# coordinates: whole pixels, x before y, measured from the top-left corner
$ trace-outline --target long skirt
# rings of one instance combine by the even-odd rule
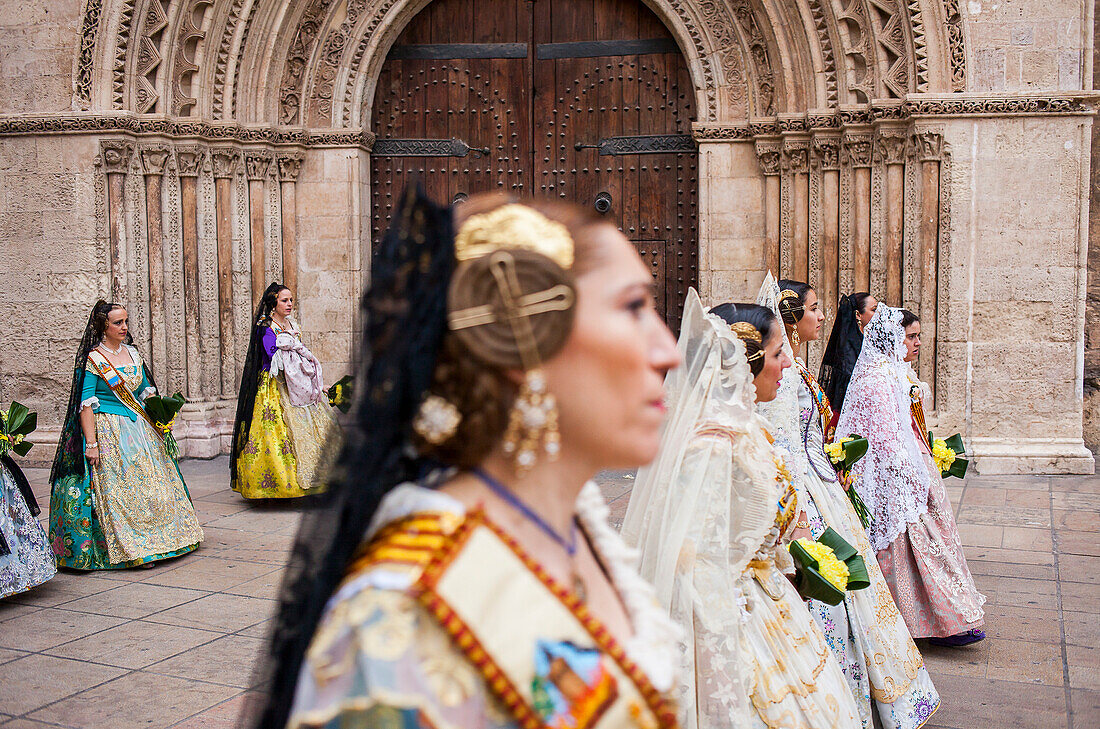
[[[743,651],[753,660],[753,683],[751,695],[757,726],[778,729],[801,727],[808,729],[855,729],[862,726],[857,707],[844,675],[817,625],[806,610],[789,580],[769,563],[757,563],[757,569],[748,571],[741,579],[740,588],[748,601],[747,620],[741,629]]]
[[[899,609],[911,634],[916,638],[945,637],[982,627],[984,620],[983,606],[986,598],[977,590],[965,559],[957,527],[940,473],[935,467],[926,448],[925,459],[932,477],[929,490],[927,511],[908,526],[891,545],[877,553],[878,561]]]
[[[57,573],[54,558],[45,533],[38,521],[32,514],[13,476],[4,465],[0,464],[0,599],[31,589],[47,581]]]
[[[327,401],[301,407],[291,405],[282,379],[264,370],[260,377],[248,439],[237,461],[237,478],[233,488],[246,498],[293,498],[319,492],[323,484],[317,480],[317,471],[328,439],[336,435],[335,420]]]
[[[95,413],[97,439],[100,446],[100,462],[93,468],[87,469],[84,478],[69,477],[54,483],[51,498],[51,540],[60,565],[76,569],[105,569],[131,567],[177,556],[194,550],[203,539],[203,533],[185,485],[176,465],[168,456],[162,439],[144,419],[135,419],[108,413]]]
[[[812,494],[799,488],[799,504],[806,512],[812,535],[816,540],[829,526],[853,545],[864,558],[872,584],[867,590],[847,593],[844,601],[834,606],[815,600],[806,601],[809,611],[821,629],[827,643],[840,664],[858,707],[861,721],[865,729],[876,725],[874,713],[883,729],[917,729],[925,724],[940,706],[940,699],[917,649],[899,616],[886,583],[875,562],[874,553],[841,483],[823,481],[811,469],[799,483],[813,490]]]

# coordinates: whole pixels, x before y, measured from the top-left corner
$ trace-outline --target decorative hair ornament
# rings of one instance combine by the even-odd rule
[[[535,251],[554,261],[564,269],[571,270],[574,260],[574,242],[567,229],[563,224],[551,220],[533,208],[517,203],[504,205],[488,212],[472,216],[463,223],[455,239],[455,255],[459,262],[479,258],[495,251],[520,248]]]
[[[413,421],[413,427],[416,433],[429,443],[437,446],[449,440],[455,433],[462,419],[462,415],[456,406],[442,397],[432,394],[424,399]]]
[[[534,466],[540,449],[553,461],[560,453],[560,437],[555,397],[549,393],[531,317],[553,311],[568,311],[575,304],[575,290],[565,283],[551,286],[541,291],[525,292],[519,281],[516,251],[525,250],[544,256],[566,271],[572,267],[574,260],[574,244],[567,227],[522,204],[507,204],[486,213],[473,216],[463,223],[455,240],[456,259],[461,262],[488,257],[488,267],[500,295],[500,306],[483,305],[450,312],[449,325],[453,332],[506,320],[510,327],[525,375],[511,411],[503,442],[503,450],[513,458],[516,471],[521,474]]]
[[[786,300],[791,298],[800,299],[799,294],[791,289],[785,289],[780,292],[779,299],[780,306]]]
[[[763,340],[758,328],[747,322],[739,321],[730,325],[730,329],[743,341],[752,341],[762,346]],[[746,353],[746,358],[748,362],[752,362],[764,356],[764,351],[762,348],[757,350],[750,355]]]

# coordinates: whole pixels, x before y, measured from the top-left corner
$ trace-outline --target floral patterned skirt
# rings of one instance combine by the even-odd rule
[[[328,439],[334,435],[335,420],[328,403],[322,402],[303,407],[290,405],[283,381],[264,370],[260,377],[248,439],[237,461],[237,473],[233,488],[247,498],[294,498],[317,492],[320,485],[315,478]]]
[[[194,550],[203,539],[203,532],[176,464],[167,456],[162,439],[145,420],[107,413],[95,413],[95,422],[101,457],[96,468],[86,467],[84,477],[68,476],[52,484],[50,504],[50,540],[59,566],[85,570],[125,568],[178,556]]]
[[[14,479],[5,466],[0,465],[0,541],[0,598],[4,598],[33,588],[49,580],[56,572],[54,557],[42,527],[31,513]]]
[[[915,638],[951,636],[983,625],[985,597],[977,590],[965,559],[958,531],[942,479],[926,454],[927,465],[932,474],[927,511],[908,526],[889,547],[877,553],[878,562],[911,635]]]

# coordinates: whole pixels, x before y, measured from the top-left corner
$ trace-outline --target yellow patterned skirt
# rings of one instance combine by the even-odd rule
[[[111,564],[149,561],[176,555],[194,548],[203,538],[203,532],[183,482],[174,463],[167,455],[163,441],[146,421],[108,413],[95,413],[95,424],[100,453],[99,463],[91,470],[91,483],[97,515],[104,535]]]
[[[290,405],[283,381],[264,370],[260,377],[248,439],[237,461],[237,477],[234,488],[246,498],[294,498],[318,492],[321,484],[316,481],[316,474],[327,440],[335,434],[335,421],[330,407],[325,401],[300,408]]]

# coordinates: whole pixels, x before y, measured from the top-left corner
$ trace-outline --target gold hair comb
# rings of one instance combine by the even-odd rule
[[[562,224],[551,220],[533,208],[517,203],[512,203],[471,217],[463,223],[455,239],[455,254],[458,262],[479,258],[498,250],[525,249],[539,253],[554,261],[565,270],[571,269],[574,261],[574,243],[566,227]]]

